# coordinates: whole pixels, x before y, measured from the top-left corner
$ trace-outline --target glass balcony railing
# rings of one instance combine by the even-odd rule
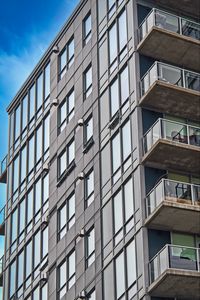
[[[4,224],[5,220],[5,205],[0,211],[0,225]]]
[[[172,84],[181,87],[197,91],[200,91],[200,74],[183,69],[166,64],[158,62],[155,62],[147,72],[142,78],[140,83],[141,95],[142,96],[144,95],[153,84],[157,80]]]
[[[149,266],[150,270],[150,284],[154,282],[160,275],[168,269],[172,268],[177,269],[191,271],[195,271],[200,272],[200,261],[199,259],[200,249],[191,247],[174,245],[167,245],[150,261]]]
[[[184,36],[190,37],[195,39],[200,40],[200,24],[172,14],[154,8],[147,16],[139,27],[139,41],[143,40],[144,37],[149,33],[153,26],[177,33]]]
[[[3,160],[2,159],[0,171],[0,176],[6,171],[7,165],[7,154]]]
[[[152,147],[159,139],[164,139],[183,144],[191,145],[195,146],[200,147],[200,128],[186,124],[160,118],[159,118],[147,132],[144,136],[143,141],[144,149],[144,153],[147,153]]]
[[[147,217],[153,213],[154,211],[159,205],[163,200],[194,205],[200,205],[200,185],[196,185],[187,183],[180,182],[167,179],[162,179],[150,192],[147,196],[146,199],[146,215]]]

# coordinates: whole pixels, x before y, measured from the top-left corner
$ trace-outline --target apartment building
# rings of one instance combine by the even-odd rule
[[[7,185],[7,197],[0,228],[0,234],[5,236],[5,252],[1,261],[0,284],[3,288],[3,300],[23,299],[28,300],[123,300],[200,299],[200,98],[200,25],[199,20],[200,5],[198,0],[82,0],[8,107],[9,121],[9,138],[8,153],[2,163],[0,182]]]

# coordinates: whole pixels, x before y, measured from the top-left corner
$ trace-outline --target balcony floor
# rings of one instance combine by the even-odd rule
[[[190,233],[195,233],[199,234],[200,224],[200,205],[196,205],[188,204],[189,200],[173,198],[165,198],[165,199],[152,213],[145,221],[145,225],[149,227],[149,228],[166,230],[173,231],[180,231]]]
[[[176,298],[180,297],[182,299],[191,299],[195,300],[200,299],[199,293],[200,281],[200,273],[196,271],[190,271],[175,269],[168,269],[153,282],[148,289],[150,294],[153,296],[158,296],[158,297],[162,296]]]
[[[200,70],[200,55],[199,57],[200,49],[200,41],[194,38],[181,35],[177,33],[168,31],[168,30],[157,27],[152,27],[149,33],[143,39],[138,45],[137,49],[141,54],[155,58],[159,60],[163,60],[173,64],[199,72]]]
[[[165,169],[173,171],[182,171],[189,174],[198,175],[200,174],[200,147],[194,146],[163,139],[159,139],[144,156],[142,160],[142,163],[150,167],[161,169]]]
[[[160,112],[164,112],[167,114],[172,114],[175,116],[180,116],[185,118],[200,121],[200,92],[173,85],[172,84],[157,80],[149,89],[140,100],[140,106],[156,111]]]

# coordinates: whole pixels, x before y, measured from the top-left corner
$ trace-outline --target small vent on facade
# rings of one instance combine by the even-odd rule
[[[48,172],[49,170],[48,162],[47,164],[46,162],[43,166],[43,170],[44,172]]]
[[[83,291],[81,291],[78,297],[78,300],[81,300],[86,299],[86,293],[83,289]]]
[[[55,45],[52,50],[53,53],[58,54],[59,52],[59,47],[56,45]]]
[[[79,180],[83,180],[84,178],[84,172],[83,172],[79,173],[79,174],[77,178]]]
[[[85,230],[84,229],[80,229],[82,230],[80,231],[78,236],[82,238],[83,237],[85,236]]]
[[[52,101],[52,106],[58,106],[59,103],[57,98],[54,98]]]
[[[48,279],[47,272],[42,272],[41,275],[41,281],[42,281],[46,282]]]
[[[84,120],[83,119],[79,119],[77,123],[78,126],[82,127],[84,124]]]
[[[48,225],[48,216],[43,216],[42,219],[42,224],[44,225]]]

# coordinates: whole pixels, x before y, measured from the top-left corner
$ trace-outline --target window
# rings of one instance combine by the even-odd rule
[[[59,116],[58,115],[59,123],[59,132],[63,131],[67,124],[72,118],[74,116],[75,102],[74,94],[74,90],[72,90],[68,95],[64,101],[62,103],[59,108],[58,112]]]
[[[60,240],[73,225],[75,222],[75,194],[72,194],[67,200],[66,202],[58,212],[59,225],[58,228],[58,237]]]
[[[23,100],[22,101],[22,131],[23,133],[27,125],[28,119],[28,96],[25,96]]]
[[[109,56],[110,72],[111,72],[117,67],[117,63],[123,59],[127,52],[127,46],[126,48],[127,40],[127,26],[126,15],[126,11],[124,10],[117,20],[108,31],[109,49]]]
[[[89,232],[86,233],[86,239],[85,237],[86,247],[86,253],[85,257],[86,261],[86,268],[87,268],[94,262],[95,258],[95,231],[93,227]]]
[[[44,72],[45,86],[44,91],[45,107],[46,107],[49,102],[50,88],[50,63],[48,63],[48,64],[45,68]]]
[[[9,290],[9,294],[10,298],[14,293],[16,288],[16,261],[15,261],[11,264],[10,269],[9,287],[10,286]]]
[[[110,86],[110,115],[112,118],[119,109],[125,103],[129,97],[129,76],[128,67],[127,65],[121,73],[120,73],[119,77],[114,80]]]
[[[84,99],[85,99],[91,94],[92,90],[92,66],[90,65],[86,70],[84,73]]]
[[[87,298],[85,299],[90,300],[96,300],[95,290],[93,290],[93,291],[88,293],[87,296]]]
[[[58,287],[58,293],[59,297],[57,298],[61,299],[66,293],[75,283],[75,249],[60,266],[58,269],[59,282]]]
[[[32,264],[32,241],[30,241],[27,245],[25,249],[26,249],[26,259],[25,268],[26,288],[30,285],[31,281]]]
[[[64,48],[59,57],[59,79],[62,79],[66,72],[70,67],[73,64],[74,60],[74,38],[72,37],[69,42],[68,42],[66,47]]]
[[[29,122],[32,121],[33,118],[35,114],[35,83],[31,88],[29,92]]]
[[[91,13],[89,13],[86,17],[83,22],[83,42],[85,46],[91,38],[92,29],[91,18]]]
[[[93,138],[93,119],[91,115],[88,120],[85,122],[84,127],[84,145],[86,146],[89,141]]]
[[[85,195],[86,207],[88,207],[94,200],[94,173],[93,168],[85,177]]]
[[[58,161],[58,178],[65,174],[66,169],[74,162],[75,156],[75,145],[74,138],[68,145],[66,150],[59,156]]]
[[[37,90],[36,105],[36,110],[37,112],[40,108],[41,109],[43,102],[43,73],[40,73],[42,74],[38,77],[37,82]]]
[[[128,299],[131,299],[137,291],[136,284],[136,273],[135,252],[135,244],[133,240],[126,248],[115,260],[115,275],[116,295],[116,299],[121,299],[122,295],[124,295],[126,290],[127,290],[128,295]]]
[[[120,130],[114,137],[111,142],[112,146],[112,163],[113,181],[114,183],[118,180],[121,175],[122,169],[121,171],[121,167],[123,167],[123,173],[131,163],[131,158],[130,158],[132,146],[131,148],[131,134],[130,119]]]
[[[131,177],[123,184],[118,192],[114,194],[111,200],[107,202],[103,209],[103,213],[102,217],[103,221],[103,246],[105,247],[111,240],[114,237],[113,245],[117,245],[123,238],[133,227],[135,223],[135,218],[134,211],[135,213],[134,202],[135,197],[134,195],[133,182],[133,178]]]

